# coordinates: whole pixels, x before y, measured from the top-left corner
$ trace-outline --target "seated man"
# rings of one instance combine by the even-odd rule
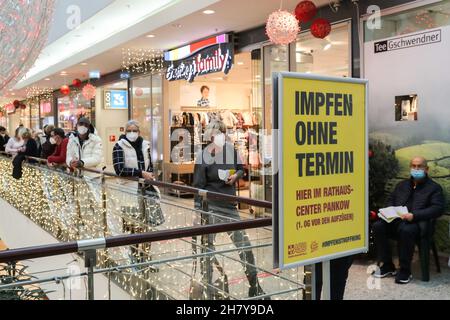
[[[442,215],[444,211],[444,200],[442,188],[428,177],[428,169],[427,161],[422,157],[415,157],[410,161],[411,174],[411,178],[407,180],[400,182],[388,199],[387,206],[407,206],[409,213],[402,215],[401,219],[396,219],[390,223],[380,220],[374,223],[373,230],[379,259],[383,262],[379,273],[374,274],[375,277],[382,278],[392,275],[396,275],[395,283],[406,284],[410,282],[412,278],[411,271],[411,265],[416,241],[420,234],[419,222],[435,219]],[[400,269],[398,274],[393,263],[389,242],[389,238],[396,238],[399,242],[399,255]]]

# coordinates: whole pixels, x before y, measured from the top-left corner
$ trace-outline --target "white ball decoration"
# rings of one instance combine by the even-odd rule
[[[286,45],[296,40],[297,36],[300,31],[299,23],[295,16],[291,12],[279,10],[274,12],[269,16],[266,27],[266,32],[270,40],[274,43],[280,45]]]
[[[51,23],[55,4],[55,0],[2,0],[0,7],[0,37],[1,41],[0,52],[0,92],[15,85],[29,70],[33,65],[40,54],[47,40],[49,28]]]

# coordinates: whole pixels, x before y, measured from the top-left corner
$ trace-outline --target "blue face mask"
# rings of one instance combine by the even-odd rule
[[[425,178],[426,176],[425,170],[421,169],[411,169],[411,175],[414,180],[421,180]]]

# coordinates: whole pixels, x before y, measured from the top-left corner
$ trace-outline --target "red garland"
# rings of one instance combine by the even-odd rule
[[[331,31],[331,25],[330,23],[327,19],[319,18],[315,20],[314,21],[311,26],[311,32],[314,37],[318,38],[323,39],[329,35]]]
[[[305,0],[300,2],[295,9],[295,13],[297,20],[301,23],[305,23],[311,21],[317,13],[317,8],[315,4],[311,1],[309,1]]]

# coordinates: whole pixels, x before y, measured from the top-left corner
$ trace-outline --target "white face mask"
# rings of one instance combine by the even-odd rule
[[[79,126],[77,130],[80,135],[86,135],[84,134],[88,133],[88,131],[89,129],[83,126]]]
[[[55,145],[57,143],[54,137],[51,137],[49,140],[52,145]]]
[[[214,144],[219,147],[223,147],[225,144],[225,135],[222,133],[221,133],[214,136]]]
[[[137,141],[138,137],[139,137],[139,133],[135,132],[130,132],[126,134],[127,139],[131,142],[133,142]]]

